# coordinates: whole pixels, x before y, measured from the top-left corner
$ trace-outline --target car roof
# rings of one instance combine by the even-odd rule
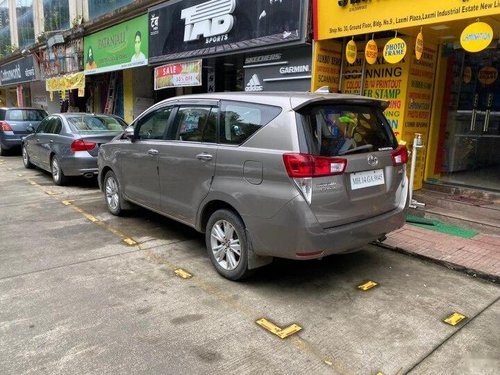
[[[372,105],[376,105],[384,108],[388,105],[388,101],[357,95],[336,93],[312,92],[220,92],[218,93],[192,94],[179,96],[166,99],[159,103],[173,103],[184,100],[229,100],[242,101],[262,104],[275,105],[296,110],[313,103],[323,101],[331,101],[340,103],[344,103]]]
[[[0,107],[1,110],[34,110],[45,111],[45,110],[41,108],[29,107]]]

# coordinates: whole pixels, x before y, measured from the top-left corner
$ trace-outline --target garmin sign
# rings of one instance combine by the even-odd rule
[[[0,67],[0,85],[3,86],[16,84],[20,83],[33,81],[37,80],[38,71],[37,70],[33,60],[33,56],[31,55],[15,61],[4,65]]]
[[[220,55],[241,51],[255,50],[272,45],[295,45],[305,42],[305,20],[307,13],[307,0],[171,0],[148,10],[149,23],[149,63],[157,63],[172,60]]]
[[[307,91],[310,89],[312,72],[312,52],[310,46],[300,46],[282,50],[278,53],[264,54],[246,56],[244,68],[245,72],[245,91]]]

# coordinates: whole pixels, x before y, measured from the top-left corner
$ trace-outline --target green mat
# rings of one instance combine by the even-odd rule
[[[479,232],[472,230],[466,229],[451,225],[445,224],[438,220],[419,217],[414,215],[406,214],[406,222],[412,225],[447,234],[463,238],[471,238],[477,235]]]

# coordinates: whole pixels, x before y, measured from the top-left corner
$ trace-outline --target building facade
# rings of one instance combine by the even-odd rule
[[[445,0],[441,1],[423,0],[412,2],[395,0],[375,1],[346,0],[342,1],[314,0],[314,40],[312,89],[328,85],[332,91],[365,95],[390,101],[389,107],[385,112],[397,137],[411,148],[416,134],[420,134],[425,147],[417,151],[414,189],[420,188],[424,182],[455,185],[500,191],[500,161],[495,152],[500,146],[500,80],[497,73],[500,68],[500,51],[498,44],[500,33],[500,2],[493,0]]]

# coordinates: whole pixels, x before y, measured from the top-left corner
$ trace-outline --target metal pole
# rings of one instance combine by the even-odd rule
[[[409,207],[414,208],[418,206],[422,207],[426,205],[424,203],[420,203],[413,199],[413,189],[415,169],[417,150],[423,148],[424,146],[422,142],[421,134],[416,132],[414,137],[412,150],[411,161],[410,175],[409,188]]]

